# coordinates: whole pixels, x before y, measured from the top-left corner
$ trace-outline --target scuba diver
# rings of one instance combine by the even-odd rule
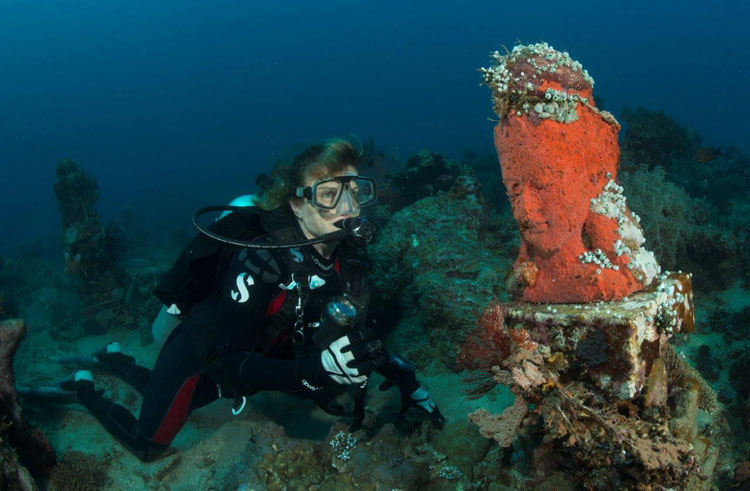
[[[60,360],[106,370],[131,384],[143,397],[138,419],[125,407],[106,398],[95,386],[91,371],[82,369],[51,387],[16,387],[20,396],[81,404],[142,461],[153,461],[166,450],[192,411],[221,398],[234,398],[233,414],[240,414],[248,397],[260,391],[282,391],[314,400],[327,413],[353,418],[352,431],[363,423],[365,390],[373,370],[386,377],[381,389],[396,385],[401,393],[402,415],[412,406],[424,412],[435,426],[441,427],[444,419],[433,399],[417,380],[413,366],[401,356],[387,352],[378,336],[376,317],[368,312],[369,296],[365,246],[375,232],[371,223],[359,215],[361,208],[377,200],[375,180],[358,175],[356,167],[362,154],[348,140],[334,139],[308,147],[289,164],[278,164],[263,186],[263,194],[248,206],[206,207],[195,214],[194,222],[202,233],[192,240],[154,290],[165,306],[154,323],[154,336],[165,340],[152,371],[136,364],[134,358],[123,353],[118,343],[113,341],[94,354]],[[208,228],[199,224],[201,214],[224,211]],[[349,391],[354,408],[348,410],[336,397]]]

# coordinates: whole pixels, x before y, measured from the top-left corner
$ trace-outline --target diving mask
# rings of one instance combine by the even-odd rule
[[[376,182],[373,178],[347,175],[323,179],[316,181],[310,186],[296,188],[295,196],[309,199],[316,208],[324,210],[334,210],[336,214],[353,213],[356,208],[375,203],[377,196]]]

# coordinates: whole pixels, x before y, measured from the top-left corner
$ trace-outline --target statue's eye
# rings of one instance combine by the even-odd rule
[[[516,196],[520,194],[521,190],[521,183],[517,181],[509,184],[508,191],[508,193],[512,196]]]

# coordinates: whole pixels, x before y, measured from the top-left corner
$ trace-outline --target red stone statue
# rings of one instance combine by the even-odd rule
[[[521,234],[522,245],[509,281],[510,291],[520,300],[536,302],[575,303],[618,299],[642,289],[651,283],[660,270],[652,253],[641,247],[645,240],[636,215],[628,210],[621,188],[616,182],[619,151],[617,136],[620,126],[612,115],[595,107],[592,94],[593,80],[577,61],[543,43],[518,47],[504,56],[494,53],[497,64],[483,71],[486,83],[492,88],[495,110],[500,119],[495,129],[494,140],[500,161],[504,181]]]

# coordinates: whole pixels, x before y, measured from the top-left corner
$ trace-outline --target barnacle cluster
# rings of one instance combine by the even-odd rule
[[[690,291],[684,293],[682,283],[677,283],[667,282],[668,275],[660,275],[656,277],[659,282],[656,289],[657,292],[661,292],[666,295],[666,300],[660,304],[655,316],[655,324],[661,331],[672,335],[682,322],[681,313],[677,307],[681,305],[685,305],[684,309],[690,309]]]
[[[347,461],[351,458],[350,451],[354,449],[356,446],[358,439],[347,432],[343,431],[340,431],[335,434],[329,443],[333,450],[336,457],[343,461]]]
[[[444,465],[438,473],[438,476],[444,479],[449,480],[457,480],[462,478],[463,474],[457,466],[451,465]]]
[[[608,181],[602,192],[592,199],[589,207],[591,211],[617,221],[619,238],[613,243],[613,248],[617,257],[625,255],[628,259],[626,266],[631,271],[635,278],[645,286],[650,285],[661,270],[652,251],[648,251],[642,246],[646,240],[640,226],[640,217],[626,207],[626,198],[623,192],[623,187],[617,184],[612,178],[611,173],[607,173]],[[597,251],[587,251],[578,258],[583,263],[593,263],[601,267],[596,271],[600,274],[602,268],[620,269],[615,265],[613,265],[603,252],[597,249]]]
[[[534,110],[538,115],[540,119],[552,119],[565,124],[578,120],[577,108],[579,101],[584,104],[588,104],[588,98],[584,97],[580,97],[575,93],[569,94],[565,91],[559,91],[548,87],[545,92],[544,97],[547,102],[539,102],[534,105]],[[521,106],[524,110],[528,109],[528,103]],[[516,115],[521,115],[519,110]]]
[[[528,45],[518,45],[504,55],[497,51],[491,54],[494,64],[488,68],[479,68],[484,83],[491,88],[495,112],[501,119],[513,112],[518,116],[531,113],[542,119],[550,119],[565,123],[577,120],[578,116],[576,110],[580,102],[588,107],[588,99],[573,91],[589,91],[593,88],[594,80],[582,66],[580,62],[573,60],[567,52],[559,52],[545,42]],[[555,86],[550,88],[550,82]]]

